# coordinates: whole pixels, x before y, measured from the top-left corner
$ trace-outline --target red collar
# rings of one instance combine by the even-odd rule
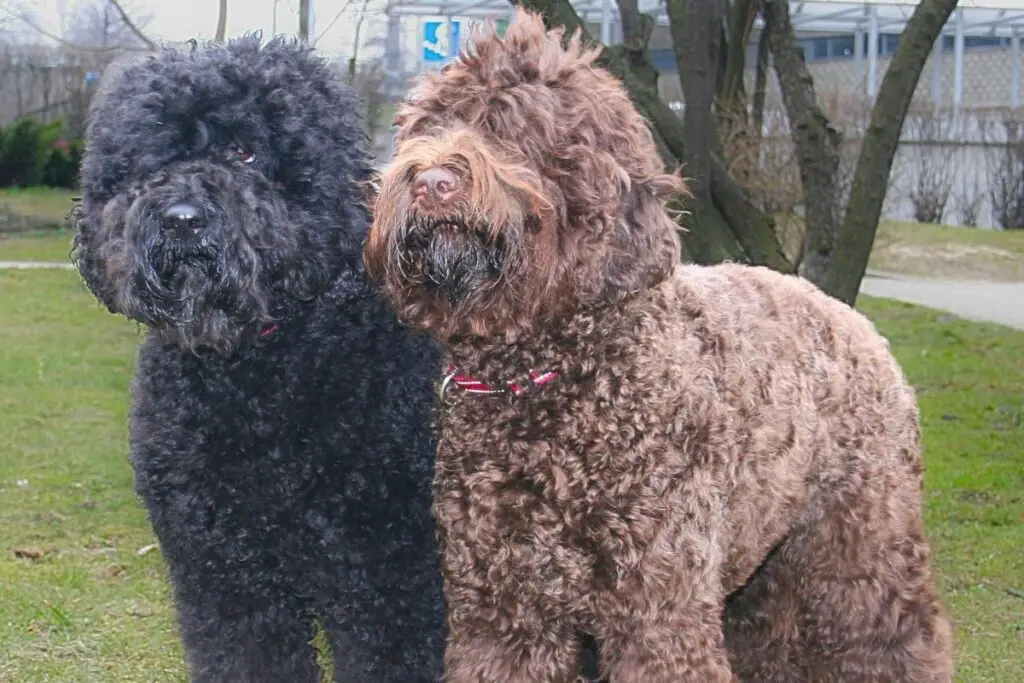
[[[278,330],[278,326],[275,322],[267,325],[263,328],[259,334],[260,338],[265,338],[269,336]]]
[[[510,393],[517,396],[532,386],[541,386],[555,379],[559,373],[552,371],[539,373],[534,371],[530,372],[531,385],[524,386],[514,382],[506,382],[506,389],[499,386],[493,386],[460,373],[454,367],[449,367],[446,375],[440,387],[440,393],[443,394],[448,385],[451,384],[468,393],[481,394],[501,394]]]

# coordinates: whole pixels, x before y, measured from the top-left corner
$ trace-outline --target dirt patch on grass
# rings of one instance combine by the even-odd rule
[[[992,245],[951,242],[928,244],[909,244],[896,242],[889,244],[877,244],[871,259],[871,266],[880,270],[910,275],[957,279],[978,279],[1013,282],[1024,281],[1024,254]]]

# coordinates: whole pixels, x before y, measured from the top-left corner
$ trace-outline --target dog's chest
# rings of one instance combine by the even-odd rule
[[[665,508],[654,480],[641,476],[621,457],[625,449],[635,448],[637,440],[653,438],[597,420],[587,406],[535,402],[527,410],[503,398],[473,397],[477,404],[456,406],[444,415],[434,499],[443,536],[452,541],[449,552],[467,554],[455,563],[466,562],[476,570],[486,568],[489,582],[505,582],[503,589],[526,603],[546,605],[552,612],[573,613],[583,622],[594,616],[594,600],[627,578],[655,533]]]

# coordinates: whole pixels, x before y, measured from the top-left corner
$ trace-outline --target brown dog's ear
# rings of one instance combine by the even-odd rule
[[[608,151],[586,144],[569,145],[557,153],[561,178],[560,184],[565,197],[567,214],[576,223],[586,223],[595,227],[613,220],[631,186],[630,174]]]

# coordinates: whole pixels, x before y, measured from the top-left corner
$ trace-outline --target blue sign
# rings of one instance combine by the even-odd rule
[[[459,50],[459,43],[460,21],[454,20],[450,21],[430,21],[424,23],[424,33],[422,58],[424,62],[444,62],[458,54]]]

